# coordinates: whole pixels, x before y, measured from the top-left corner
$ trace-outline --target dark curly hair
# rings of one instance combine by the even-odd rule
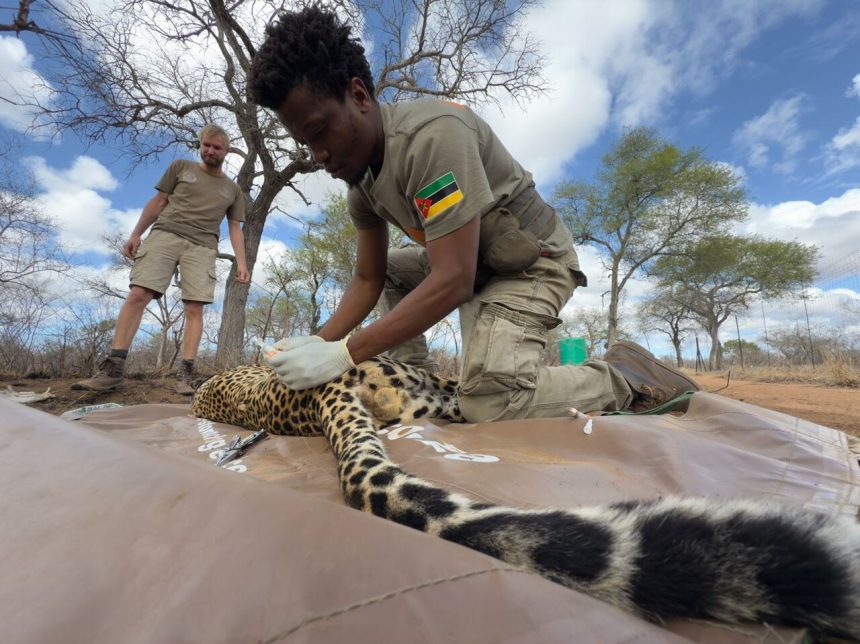
[[[253,58],[249,79],[249,88],[252,100],[258,104],[271,109],[277,109],[295,87],[304,84],[313,90],[343,102],[349,81],[355,77],[359,78],[373,97],[374,86],[369,65],[358,39],[351,37],[351,27],[341,22],[334,13],[324,11],[316,7],[310,7],[297,12],[282,12],[278,19],[267,27],[265,41]]]

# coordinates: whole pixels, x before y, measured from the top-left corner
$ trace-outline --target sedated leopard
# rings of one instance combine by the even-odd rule
[[[195,416],[277,434],[300,435],[325,434],[333,449],[344,499],[353,507],[469,547],[658,623],[673,618],[710,619],[725,622],[755,622],[808,627],[816,635],[860,640],[860,526],[852,519],[748,501],[668,498],[645,502],[635,501],[566,510],[525,510],[477,502],[406,473],[388,458],[376,431],[381,427],[425,417],[462,421],[457,403],[457,383],[380,356],[362,363],[328,384],[302,391],[290,391],[267,365],[242,366],[224,372],[204,382],[195,393],[191,409]]]

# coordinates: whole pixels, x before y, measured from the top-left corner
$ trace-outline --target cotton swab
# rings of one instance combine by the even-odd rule
[[[583,427],[583,433],[587,434],[591,434],[593,430],[592,423],[592,418],[588,415],[581,412],[577,409],[573,407],[568,410],[571,416],[576,419],[584,419],[587,421]]]

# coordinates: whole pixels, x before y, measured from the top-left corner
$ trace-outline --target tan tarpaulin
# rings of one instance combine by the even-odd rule
[[[0,400],[3,434],[0,613],[4,642],[354,642],[800,642],[801,631],[674,622],[661,629],[589,598],[461,547],[344,507],[338,491],[333,458],[324,438],[268,437],[228,470],[215,467],[213,457],[234,434],[250,432],[190,417],[185,405],[145,405],[93,413],[73,423],[13,403]],[[582,433],[583,420],[556,419],[463,425],[423,422],[390,430],[382,438],[393,459],[410,472],[481,499],[524,506],[570,506],[670,494],[777,499],[833,513],[856,514],[860,503],[860,472],[843,433],[714,395],[697,393],[684,417],[596,417],[592,435]]]

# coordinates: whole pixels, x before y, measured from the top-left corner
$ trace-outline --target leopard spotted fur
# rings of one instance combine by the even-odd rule
[[[605,601],[651,621],[679,618],[698,618],[729,622],[760,622],[807,627],[816,635],[860,640],[860,526],[852,519],[746,501],[669,498],[646,502],[637,501],[577,509],[529,511],[477,502],[410,475],[388,459],[377,432],[380,427],[425,416],[461,421],[456,399],[456,381],[443,379],[382,357],[365,362],[327,385],[299,392],[288,390],[267,366],[246,366],[224,372],[202,384],[193,397],[192,412],[197,416],[254,429],[264,428],[273,433],[297,435],[324,434],[333,448],[344,498],[353,507],[464,545]]]

